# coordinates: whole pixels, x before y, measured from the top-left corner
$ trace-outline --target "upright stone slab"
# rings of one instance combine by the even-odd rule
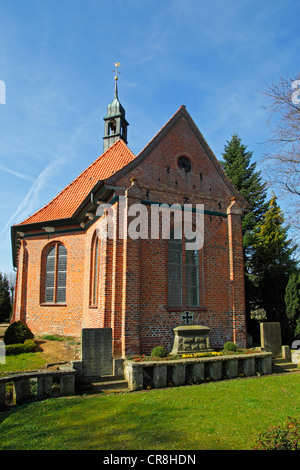
[[[205,374],[204,371],[204,363],[202,362],[196,362],[196,363],[188,365],[186,372],[187,378],[186,376],[187,383],[192,383],[196,384],[204,381]]]
[[[209,377],[212,381],[213,380],[217,381],[221,379],[222,375],[222,362],[220,361],[212,361],[211,363],[210,361],[208,365]]]
[[[186,365],[184,364],[176,364],[178,365],[174,365],[171,370],[171,380],[174,384],[176,386],[180,386],[185,384],[185,377]]]
[[[20,404],[26,401],[30,398],[30,387],[29,378],[25,378],[17,380],[14,381],[13,392],[13,399],[15,404]]]
[[[229,378],[233,378],[238,376],[238,359],[231,359],[223,362],[223,372],[225,377]]]
[[[73,375],[62,375],[60,379],[60,393],[62,396],[69,395],[73,395],[75,392],[75,376]]]
[[[108,375],[112,374],[112,328],[90,328],[88,329],[82,329],[81,353],[82,355],[82,377],[95,377],[103,375]]]
[[[53,377],[45,375],[46,376],[42,376],[38,377],[37,388],[37,396],[40,398],[46,396],[51,396],[52,392]]]
[[[282,357],[282,349],[281,328],[279,322],[264,322],[260,324],[261,347],[272,353],[273,357],[277,358]]]
[[[258,372],[262,373],[263,374],[268,374],[272,373],[272,356],[268,356],[266,357],[258,358]]]
[[[153,369],[153,386],[156,388],[163,388],[167,386],[167,366],[165,365],[156,365]]]
[[[5,402],[6,388],[6,383],[0,383],[0,409],[5,406]]]
[[[137,364],[135,364],[130,361],[125,361],[124,366],[124,371],[125,379],[127,380],[128,384],[129,390],[133,391],[138,390],[142,390],[143,388],[143,367],[141,367]]]
[[[245,357],[243,361],[242,360],[243,366],[243,372],[245,376],[254,376],[256,372],[255,361],[255,359],[251,357]]]

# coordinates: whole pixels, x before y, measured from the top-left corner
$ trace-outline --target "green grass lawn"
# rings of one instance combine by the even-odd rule
[[[273,426],[283,424],[289,416],[300,418],[300,374],[285,374],[207,383],[207,384],[121,394],[104,394],[89,396],[51,399],[17,407],[11,412],[2,414],[0,428],[0,449],[23,450],[76,450],[214,450],[223,449],[244,450],[253,448],[259,432]]]
[[[4,376],[9,374],[12,372],[24,371],[29,370],[34,370],[45,366],[47,362],[42,353],[43,352],[35,352],[31,353],[28,353],[16,355],[10,355],[6,356],[4,364],[0,363],[0,376]]]

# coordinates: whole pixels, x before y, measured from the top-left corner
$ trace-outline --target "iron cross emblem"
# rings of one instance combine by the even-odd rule
[[[193,320],[193,314],[189,314],[191,313],[188,311],[186,311],[182,316],[182,321],[186,324],[191,324]]]

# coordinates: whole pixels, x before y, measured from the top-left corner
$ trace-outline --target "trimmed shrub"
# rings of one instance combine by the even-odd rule
[[[23,344],[27,339],[31,339],[35,338],[29,327],[20,321],[16,321],[16,322],[11,323],[7,329],[4,336],[4,342],[6,345],[17,344]]]
[[[167,355],[167,353],[164,347],[162,346],[157,346],[152,349],[151,354],[152,357],[166,357]]]
[[[15,355],[32,352],[36,349],[36,345],[35,341],[31,339],[27,339],[24,343],[19,343],[6,345],[6,355]]]
[[[228,342],[225,343],[224,348],[225,351],[229,351],[233,352],[237,351],[237,345],[233,342],[228,341]]]
[[[260,433],[259,437],[253,450],[300,450],[300,420],[298,419],[289,417],[285,424],[281,426],[271,427],[265,432]]]

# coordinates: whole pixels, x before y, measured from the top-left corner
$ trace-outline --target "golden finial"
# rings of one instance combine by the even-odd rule
[[[115,62],[115,64],[114,64],[116,68],[116,69],[112,71],[117,75],[115,75],[115,79],[116,81],[118,80],[118,76],[120,73],[118,69],[118,67],[122,64],[119,62]]]

